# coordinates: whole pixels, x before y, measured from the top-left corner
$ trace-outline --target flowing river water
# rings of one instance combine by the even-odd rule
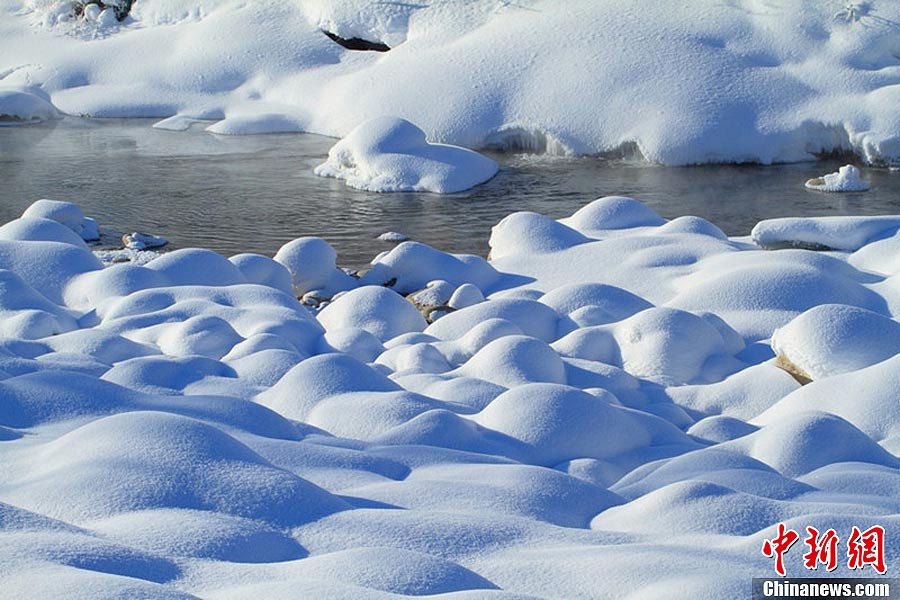
[[[229,255],[247,251],[271,255],[284,243],[299,236],[322,236],[338,250],[340,265],[359,268],[392,245],[376,239],[379,234],[392,230],[446,251],[487,255],[490,228],[510,212],[527,210],[560,219],[597,197],[622,194],[643,201],[667,219],[689,214],[707,218],[730,235],[746,235],[760,219],[785,216],[900,214],[900,172],[883,169],[862,169],[873,189],[866,193],[827,194],[806,190],[805,180],[836,170],[842,163],[835,160],[771,166],[733,165],[670,167],[592,157],[567,158],[512,154],[492,154],[502,168],[493,180],[467,192],[448,195],[413,193],[376,194],[347,188],[342,181],[317,177],[313,172],[335,140],[305,133],[244,136],[216,136],[196,127],[183,133],[153,129],[149,120],[99,120],[68,118],[43,124],[0,128],[0,223],[16,218],[33,201],[42,197],[77,202],[107,230],[118,232],[140,231],[166,237],[173,247],[201,246]]]

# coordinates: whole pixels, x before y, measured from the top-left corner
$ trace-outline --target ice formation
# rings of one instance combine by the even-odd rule
[[[832,246],[840,231],[849,238],[843,249],[824,253],[801,249],[765,250],[697,218],[663,219],[634,199],[608,196],[557,222],[529,212],[509,216],[494,229],[492,262],[407,241],[380,257],[361,280],[336,269],[334,250],[319,238],[295,239],[270,258],[250,253],[227,258],[202,249],[180,249],[145,262],[103,266],[80,237],[85,215],[75,204],[42,200],[0,230],[0,587],[5,594],[173,597],[326,597],[389,598],[434,595],[444,598],[621,597],[718,598],[745,594],[752,576],[773,576],[773,564],[759,551],[781,522],[803,533],[808,525],[848,535],[852,527],[885,526],[888,569],[898,569],[900,416],[897,409],[900,295],[896,255],[898,221],[862,217],[839,223],[797,219],[778,225],[779,237]],[[786,554],[788,576],[807,575],[800,551]],[[317,289],[332,295],[313,311],[296,299]],[[784,370],[784,358],[811,383],[803,386]]]

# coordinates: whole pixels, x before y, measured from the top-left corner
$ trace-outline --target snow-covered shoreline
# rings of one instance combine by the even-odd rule
[[[709,221],[687,216],[667,221],[634,199],[608,196],[557,222],[534,213],[514,213],[493,227],[491,262],[406,241],[378,257],[359,281],[336,269],[334,250],[316,238],[296,239],[271,258],[250,253],[227,258],[201,249],[180,249],[145,263],[102,267],[81,239],[83,216],[73,205],[42,203],[0,229],[0,462],[0,584],[5,592],[50,597],[76,588],[83,597],[140,594],[162,597],[316,597],[391,598],[437,593],[447,598],[666,597],[714,598],[744,594],[752,576],[772,576],[774,564],[759,551],[781,521],[794,530],[886,527],[888,570],[897,568],[899,434],[893,417],[897,388],[898,221],[884,218],[814,219],[761,223],[757,230],[824,247],[838,234],[856,240],[846,251],[762,250],[749,239],[730,239]],[[798,551],[785,557],[789,576],[807,574]],[[314,314],[295,297],[334,298]]]
[[[428,4],[319,0],[300,3],[250,4],[236,0],[198,0],[189,7],[173,0],[137,1],[125,21],[59,21],[63,0],[16,0],[0,8],[0,89],[43,93],[65,114],[171,118],[165,126],[177,129],[193,119],[217,119],[211,131],[230,134],[304,130],[340,138],[368,119],[394,114],[421,126],[430,141],[472,148],[523,148],[539,152],[593,154],[635,149],[648,161],[671,165],[724,162],[794,162],[833,152],[853,152],[871,164],[895,164],[900,157],[900,117],[895,109],[900,72],[896,34],[900,5],[883,1],[721,5],[710,0],[669,7],[650,0],[628,3],[586,0],[561,4],[547,0],[515,2],[439,0]],[[386,43],[388,52],[349,51],[322,33]]]

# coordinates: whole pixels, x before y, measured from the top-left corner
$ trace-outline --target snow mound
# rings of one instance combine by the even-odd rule
[[[858,168],[852,165],[844,165],[836,172],[825,175],[821,177],[808,180],[805,184],[807,188],[819,191],[828,192],[855,192],[866,191],[870,188],[869,184],[860,178],[860,172]]]
[[[344,502],[303,479],[273,467],[243,444],[216,428],[188,418],[152,412],[138,412],[106,417],[83,426],[48,444],[39,454],[41,459],[26,482],[21,482],[8,498],[19,506],[75,522],[138,510],[172,508],[213,510],[237,516],[258,519],[280,526],[297,525],[348,507]],[[105,469],[115,467],[116,478],[108,477]]]
[[[568,318],[560,321],[560,333],[562,334],[578,328],[615,322],[625,319],[652,306],[648,301],[624,289],[614,286],[592,283],[580,283],[560,286],[542,296],[539,301],[547,305]]]
[[[884,299],[861,283],[867,279],[841,259],[817,253],[800,250],[783,250],[776,252],[753,251],[731,252],[705,259],[698,270],[679,281],[680,292],[667,302],[668,306],[690,311],[707,311],[718,315],[746,339],[768,339],[775,329],[784,325],[801,313],[819,304],[846,304],[877,311],[885,307]]]
[[[305,131],[306,127],[303,120],[295,117],[278,113],[262,113],[258,114],[247,114],[230,116],[206,128],[208,132],[221,135],[242,135],[266,133],[296,133]]]
[[[484,259],[474,255],[446,253],[421,243],[408,241],[401,243],[390,251],[373,261],[371,269],[360,278],[361,285],[388,285],[402,294],[408,294],[426,287],[429,282],[436,279],[441,279],[455,286],[469,283],[483,291],[490,289],[500,278],[500,274]]]
[[[185,248],[166,253],[147,263],[144,267],[159,273],[168,279],[172,285],[191,285],[224,286],[246,283],[246,279],[238,269],[224,257],[217,253],[208,250],[196,248]]]
[[[495,162],[470,150],[456,146],[427,143],[425,132],[406,120],[392,117],[380,117],[360,124],[330,150],[327,161],[315,169],[315,174],[346,180],[347,185],[359,189],[377,192],[414,191],[418,192],[451,193],[463,191],[491,179],[496,173],[498,168]]]
[[[665,385],[685,384],[708,376],[708,362],[742,350],[742,341],[737,348],[729,348],[721,330],[707,320],[688,312],[662,307],[655,307],[641,311],[626,319],[607,326],[587,327],[579,329],[554,343],[554,347],[566,356],[610,363],[623,368],[632,375]],[[723,324],[726,337],[737,336]]]
[[[29,217],[14,220],[0,227],[0,239],[9,240],[32,241],[46,241],[66,243],[82,249],[88,248],[83,239],[68,227],[48,218],[37,218]]]
[[[128,546],[145,548],[154,554],[184,558],[197,558],[226,561],[236,563],[264,563],[279,562],[303,558],[308,554],[297,542],[275,528],[260,521],[215,512],[184,509],[152,509],[125,513],[92,522],[91,529]]]
[[[501,394],[483,410],[472,418],[480,425],[507,435],[531,446],[532,462],[547,466],[552,466],[576,458],[608,459],[654,443],[690,443],[676,428],[655,418],[617,406],[615,396],[602,390],[599,395],[589,394],[571,387],[549,383],[530,383]]]
[[[39,88],[23,88],[0,85],[0,125],[19,123],[37,122],[61,118],[61,114],[51,102],[49,96]]]
[[[567,226],[537,213],[527,212],[517,212],[506,217],[492,228],[489,243],[492,260],[509,255],[523,253],[549,253],[568,248],[589,241],[587,237]]]
[[[565,368],[560,358],[549,345],[535,338],[519,335],[503,336],[489,343],[482,348],[459,369],[460,374],[494,383],[506,387],[513,387],[532,382],[566,383]]]
[[[805,411],[826,411],[847,420],[873,439],[884,444],[897,453],[900,437],[900,430],[897,426],[900,410],[892,399],[896,396],[896,386],[900,384],[899,357],[895,356],[860,370],[837,375],[808,384],[786,396],[752,421],[756,424],[771,424],[779,422],[798,412]],[[852,395],[848,395],[848,390],[853,390]]]
[[[258,402],[273,409],[287,418],[301,420],[305,419],[312,408],[322,399],[339,394],[361,391],[376,392],[388,392],[402,390],[399,386],[361,362],[344,354],[324,354],[304,361],[288,371],[277,384],[257,397]]]
[[[379,286],[364,286],[348,292],[327,306],[319,313],[317,318],[327,331],[332,331],[347,328],[357,328],[367,331],[383,342],[405,333],[423,331],[427,325],[425,320],[412,304],[393,291]]]
[[[622,507],[615,507],[598,515],[591,523],[592,529],[635,531],[651,534],[665,526],[667,531],[679,535],[695,535],[703,533],[712,533],[736,536],[748,536],[796,514],[791,508],[765,498],[736,491],[724,486],[698,481],[677,482],[652,492]]]
[[[493,319],[501,319],[512,324],[526,335],[548,342],[556,339],[559,320],[559,314],[545,304],[531,300],[495,299],[468,307],[448,314],[427,327],[425,333],[441,340],[458,340],[481,324]],[[472,341],[471,343],[482,343],[490,340],[480,336],[481,342]]]
[[[422,413],[443,405],[429,398],[406,391],[390,392],[351,393],[331,396],[318,402],[305,419],[306,422],[338,436],[351,439],[368,440],[378,437],[395,427],[406,423]]]
[[[598,234],[608,230],[628,229],[638,227],[651,227],[663,225],[665,221],[648,206],[632,198],[617,196],[610,196],[597,199],[578,210],[570,217],[561,220],[562,223],[587,235]]]
[[[22,214],[22,218],[42,218],[55,221],[69,228],[86,241],[92,241],[100,238],[96,221],[86,216],[80,206],[69,202],[45,199],[40,199],[31,204]]]
[[[815,380],[864,368],[892,357],[900,352],[900,323],[871,311],[851,306],[824,304],[808,310],[774,333],[771,343],[773,350],[809,379]]]
[[[758,431],[726,444],[770,466],[788,477],[795,477],[836,462],[864,462],[896,467],[900,466],[900,461],[864,433],[847,421],[836,415],[817,411],[809,411],[783,417],[780,421],[767,423]]]
[[[282,291],[289,294],[293,293],[291,274],[283,264],[263,255],[248,253],[231,256],[228,260],[238,268],[249,283],[268,286]]]
[[[275,255],[274,260],[284,266],[290,274],[294,292],[299,297],[310,291],[320,290],[327,296],[354,287],[351,278],[336,267],[337,252],[321,238],[306,237],[296,239],[282,246]]]

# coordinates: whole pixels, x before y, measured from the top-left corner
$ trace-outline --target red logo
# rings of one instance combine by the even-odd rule
[[[863,531],[854,525],[847,543],[848,569],[859,570],[868,565],[881,575],[885,574],[884,543],[885,531],[882,526],[873,526]],[[808,525],[804,542],[808,550],[803,556],[804,566],[810,570],[817,570],[819,565],[824,565],[827,572],[837,569],[839,537],[833,528],[821,533],[815,528]],[[786,528],[783,522],[778,524],[776,537],[764,541],[761,551],[764,556],[775,559],[775,570],[780,576],[785,576],[784,556],[801,537],[796,531]]]

